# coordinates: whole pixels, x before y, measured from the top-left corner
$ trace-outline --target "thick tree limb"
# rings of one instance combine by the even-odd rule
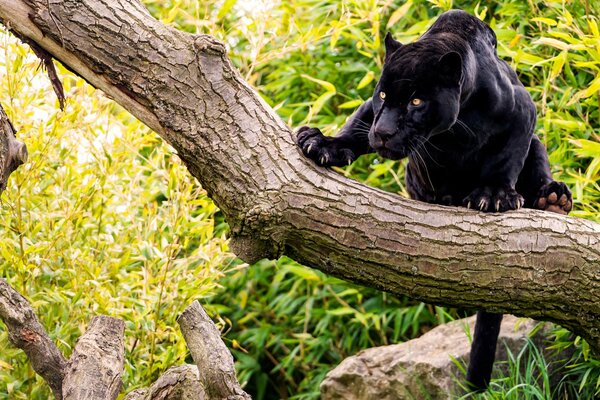
[[[124,324],[122,320],[105,316],[96,316],[92,320],[87,330],[78,340],[67,366],[63,386],[63,400],[112,400],[116,399],[121,389],[122,383],[121,377],[123,372],[124,360]]]
[[[250,400],[250,396],[242,390],[237,380],[232,356],[220,336],[220,332],[212,320],[206,313],[198,301],[194,301],[177,319],[182,333],[199,372],[199,378],[209,400]]]
[[[66,365],[66,360],[42,327],[28,301],[11,287],[4,279],[0,279],[0,319],[6,324],[10,341],[17,347],[23,350],[29,359],[33,368],[49,385],[57,400],[62,399],[62,386]]]
[[[596,351],[600,351],[600,224],[532,210],[492,215],[410,201],[355,182],[329,171],[315,167],[298,152],[290,131],[267,105],[247,86],[232,67],[221,44],[206,36],[185,34],[159,23],[135,0],[0,0],[0,18],[19,34],[28,37],[89,82],[104,91],[173,145],[188,167],[225,214],[232,228],[232,249],[246,262],[284,254],[341,278],[432,303],[466,307],[482,307],[492,311],[554,321],[585,337]]]
[[[206,400],[207,398],[204,390],[200,382],[198,368],[194,365],[183,365],[170,368],[148,389],[139,389],[129,393],[125,396],[124,400]]]
[[[25,144],[17,140],[15,136],[16,132],[13,126],[1,105],[0,106],[0,195],[6,187],[7,181],[10,174],[16,170],[18,166],[26,162],[28,155]]]

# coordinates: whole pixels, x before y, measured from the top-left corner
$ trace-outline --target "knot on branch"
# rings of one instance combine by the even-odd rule
[[[194,36],[195,38],[194,43],[194,47],[198,54],[207,54],[211,55],[222,56],[226,55],[226,48],[223,43],[208,35],[200,34]]]
[[[281,214],[277,206],[276,193],[265,192],[258,196],[251,202],[251,206],[244,212],[239,213],[235,218],[228,218],[231,222],[231,228],[232,236],[230,240],[230,248],[234,254],[247,263],[252,264],[264,258],[278,258],[281,254],[283,247],[283,235],[279,232],[279,228],[281,220]]]

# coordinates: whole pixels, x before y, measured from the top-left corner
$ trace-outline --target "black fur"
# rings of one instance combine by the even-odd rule
[[[412,198],[431,203],[469,207],[486,212],[499,212],[527,207],[567,213],[572,207],[571,193],[565,185],[552,180],[546,150],[533,132],[536,118],[534,103],[512,69],[496,55],[496,36],[488,26],[466,12],[455,10],[444,13],[418,41],[403,46],[389,35],[385,37],[386,55],[382,73],[372,99],[364,103],[335,137],[325,137],[317,128],[301,127],[298,132],[298,143],[304,154],[322,166],[339,166],[348,164],[362,154],[376,152],[383,157],[392,159],[409,158],[406,174],[407,189]],[[489,382],[494,358],[497,338],[502,316],[481,311],[478,315],[467,380],[475,389],[485,388]]]

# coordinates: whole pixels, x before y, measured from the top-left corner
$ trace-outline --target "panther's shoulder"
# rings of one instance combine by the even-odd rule
[[[467,42],[472,43],[483,42],[495,49],[497,46],[497,39],[493,30],[486,24],[474,16],[462,10],[450,10],[442,14],[430,28],[423,37],[431,36],[439,34],[449,33],[460,37]]]

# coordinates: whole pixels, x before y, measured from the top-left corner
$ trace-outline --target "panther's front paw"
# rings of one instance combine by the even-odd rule
[[[307,157],[311,159],[319,165],[324,166],[342,166],[351,164],[356,157],[354,153],[350,149],[342,147],[336,142],[336,138],[332,137],[324,136],[319,129],[303,126],[297,132],[297,142],[303,153]]]
[[[463,200],[463,205],[469,208],[475,209],[486,212],[501,212],[518,209],[524,205],[524,198],[513,189],[509,187],[495,187],[485,186],[474,190],[473,192]]]
[[[541,187],[539,191],[533,207],[535,208],[566,215],[572,210],[572,194],[566,185],[562,182],[553,181]]]

